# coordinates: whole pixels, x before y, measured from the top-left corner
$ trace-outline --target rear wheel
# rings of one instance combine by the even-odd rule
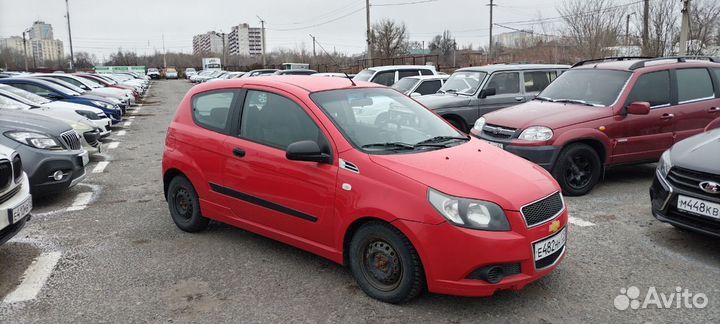
[[[569,145],[562,150],[552,170],[553,175],[560,185],[564,194],[570,196],[578,196],[587,194],[599,181],[602,170],[602,163],[597,153],[593,148],[586,144],[580,143],[575,143]]]
[[[425,274],[419,257],[415,249],[410,242],[400,231],[388,224],[380,222],[371,222],[359,228],[351,240],[348,253],[350,268],[359,286],[371,297],[388,303],[402,303],[408,301],[417,296],[425,289]]]
[[[176,176],[171,181],[168,187],[168,195],[167,200],[171,216],[177,227],[186,232],[198,232],[203,230],[207,227],[209,220],[201,215],[198,195],[194,188],[188,179],[183,176]]]

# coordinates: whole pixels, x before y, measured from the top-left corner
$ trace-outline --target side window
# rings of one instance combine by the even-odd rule
[[[12,84],[12,86],[22,89],[40,96],[47,97],[52,93],[48,90],[42,87],[30,84]]]
[[[655,107],[670,104],[670,80],[669,71],[659,71],[645,74],[639,77],[627,99],[626,104],[627,105],[637,101],[645,101],[650,103],[651,107]]]
[[[388,71],[378,72],[373,79],[372,82],[383,85],[388,86],[389,86],[395,83],[395,72],[394,70],[392,71]]]
[[[533,71],[529,72],[524,72],[524,82],[525,92],[539,92],[545,89],[557,76],[556,71]]]
[[[284,150],[291,144],[298,141],[307,140],[316,141],[322,149],[328,145],[323,134],[315,123],[296,102],[279,95],[261,91],[249,90],[246,97],[241,118],[240,137],[258,143]]]
[[[485,89],[494,88],[496,91],[496,95],[507,94],[516,94],[520,92],[519,72],[502,72],[493,74]]]
[[[409,76],[418,76],[419,74],[418,70],[400,70],[399,73],[398,80]]]
[[[237,95],[237,91],[217,91],[197,95],[193,97],[192,104],[193,118],[197,124],[204,128],[216,131],[224,131],[228,125],[229,119],[229,111],[232,105],[233,101]]]
[[[713,85],[707,69],[701,68],[695,68],[691,69],[680,69],[676,70],[678,89],[678,102],[682,103],[695,100],[710,98],[714,97]]]
[[[421,69],[420,72],[421,75],[434,75],[433,71],[428,69]]]
[[[415,91],[423,95],[436,93],[440,88],[441,84],[440,80],[428,80],[430,81],[425,81],[421,83]]]

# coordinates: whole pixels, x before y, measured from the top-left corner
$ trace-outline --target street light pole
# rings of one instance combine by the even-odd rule
[[[368,67],[372,67],[373,66],[372,61],[372,33],[370,23],[370,1],[366,0],[366,26],[367,48],[367,53]]]
[[[261,37],[262,55],[261,53],[262,59],[262,63],[264,69],[266,66],[266,44],[265,29],[264,24],[265,22],[261,17],[257,16],[261,23]]]
[[[625,43],[626,45],[630,45],[629,38],[629,26],[630,18],[631,16],[637,14],[634,12],[631,13],[626,15],[626,22],[625,39]]]
[[[498,5],[493,4],[494,0],[490,0],[490,2],[487,6],[491,7],[490,8],[489,30],[489,36],[488,57],[488,63],[490,63],[492,59],[493,40],[493,36],[492,32],[493,28],[493,7]]]
[[[66,11],[67,25],[69,38],[70,58],[70,64],[69,66],[71,71],[75,70],[74,69],[74,58],[73,45],[72,40],[70,23],[69,6],[68,0],[66,0]]]
[[[25,70],[26,72],[29,71],[28,62],[27,47],[26,36],[26,32],[28,31],[23,31],[22,36],[23,41],[24,59]]]
[[[690,0],[683,0],[683,7],[681,11],[682,15],[681,28],[679,43],[679,55],[687,55],[689,34],[690,22],[690,17],[689,19],[690,11]]]

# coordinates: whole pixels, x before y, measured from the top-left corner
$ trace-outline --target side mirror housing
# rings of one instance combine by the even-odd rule
[[[489,96],[493,96],[496,95],[496,89],[494,88],[487,88],[480,91],[480,99],[485,98]]]
[[[649,114],[650,110],[650,102],[639,101],[637,102],[633,102],[626,108],[626,112],[627,114],[638,115],[645,115]]]
[[[286,158],[289,160],[313,162],[324,163],[332,163],[332,157],[328,154],[323,152],[319,146],[315,141],[307,140],[295,142],[289,145],[286,150]]]

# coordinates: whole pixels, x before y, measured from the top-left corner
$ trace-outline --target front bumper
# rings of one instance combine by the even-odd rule
[[[554,255],[548,257],[542,262],[550,262],[537,269],[533,251],[533,243],[554,235],[549,230],[550,223],[557,219],[560,223],[559,231],[567,228],[568,213],[566,208],[562,213],[546,224],[528,229],[519,212],[505,211],[514,231],[504,232],[490,232],[457,227],[446,222],[436,225],[400,220],[393,223],[409,236],[420,255],[427,278],[428,290],[435,293],[463,296],[490,296],[501,290],[520,290],[529,284],[551,273],[564,258],[567,248],[567,244]],[[494,265],[509,265],[518,266],[518,273],[506,276],[495,284],[472,276],[479,270]]]
[[[61,152],[50,154],[44,156],[31,166],[27,163],[23,164],[28,175],[31,187],[32,194],[37,195],[43,195],[63,191],[74,186],[86,177],[85,166],[83,155],[87,156],[88,152],[84,150],[80,151],[74,150],[73,151]],[[60,171],[64,174],[61,180],[54,180],[53,175],[56,171]]]
[[[504,150],[514,154],[532,162],[542,167],[548,171],[551,172],[555,162],[562,148],[555,146],[525,146],[513,145],[511,140],[501,140],[494,138],[487,138],[477,134],[476,132],[471,132],[471,135],[482,140],[495,143],[502,144]]]
[[[11,218],[8,210],[17,206],[27,199],[31,197],[29,189],[27,175],[24,174],[22,182],[21,182],[19,191],[16,193],[6,201],[0,204],[0,245],[6,242],[17,234],[24,226],[26,222],[30,220],[31,216],[31,212],[27,214],[16,223],[10,224]]]
[[[678,227],[698,232],[703,234],[720,238],[720,220],[704,216],[692,214],[676,208],[679,194],[716,203],[720,203],[720,196],[700,195],[674,186],[657,172],[649,190],[651,202],[651,208],[653,216],[660,221],[674,225]]]

